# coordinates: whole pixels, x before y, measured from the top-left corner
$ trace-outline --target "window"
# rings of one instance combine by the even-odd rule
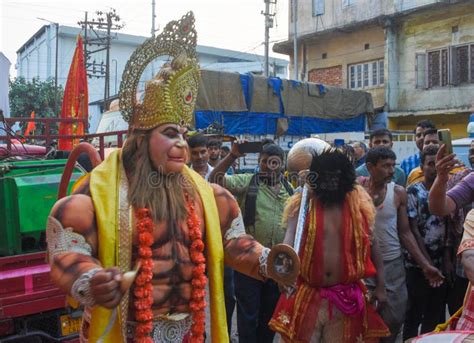
[[[426,54],[417,54],[416,57],[416,87],[419,88],[426,88],[426,71],[427,73],[426,66]]]
[[[364,64],[363,67],[363,87],[366,88],[369,86],[369,64]]]
[[[355,3],[357,1],[355,0],[342,0],[342,6],[345,7],[349,6]]]
[[[470,71],[471,75],[470,82],[473,83],[474,83],[474,44],[470,46]]]
[[[445,87],[449,85],[455,86],[460,85],[474,83],[474,44],[467,44],[469,45],[455,46],[429,51],[425,54],[416,54],[416,73],[417,87],[422,88]]]
[[[353,65],[349,65],[349,79],[348,83],[350,89],[365,88],[370,88],[382,86],[384,83],[384,59],[380,60],[362,63]]]
[[[324,14],[325,8],[325,0],[313,0],[313,16],[319,16]]]
[[[456,47],[456,60],[452,63],[456,63],[455,70],[459,72],[456,76],[457,80],[456,84],[462,84],[469,83],[469,46]]]

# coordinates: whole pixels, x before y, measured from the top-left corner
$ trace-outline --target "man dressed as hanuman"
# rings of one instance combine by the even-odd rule
[[[205,329],[206,285],[209,285],[211,336],[212,342],[228,342],[223,289],[223,260],[235,270],[261,280],[267,278],[266,265],[269,250],[263,247],[245,232],[238,205],[230,193],[216,185],[210,185],[185,165],[189,157],[186,140],[187,126],[192,119],[201,75],[196,60],[196,32],[194,28],[194,15],[190,12],[179,20],[169,23],[162,34],[147,40],[134,52],[125,69],[120,90],[120,105],[123,116],[129,123],[129,135],[123,148],[113,152],[84,179],[73,194],[58,201],[54,206],[48,219],[47,236],[52,280],[85,308],[80,336],[81,342],[203,342]],[[163,67],[156,79],[146,84],[143,101],[139,102],[136,97],[138,85],[142,72],[149,63],[159,56],[171,56],[171,62]]]

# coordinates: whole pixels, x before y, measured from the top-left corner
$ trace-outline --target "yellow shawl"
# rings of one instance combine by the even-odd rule
[[[119,189],[122,170],[121,149],[111,153],[109,157],[92,171],[90,181],[90,189],[96,214],[98,233],[98,257],[104,268],[119,266]],[[206,237],[207,267],[209,280],[211,323],[211,334],[212,342],[228,342],[223,285],[223,272],[224,258],[218,211],[214,196],[213,190],[202,177],[185,166],[184,172],[195,184],[203,204],[206,227]],[[92,310],[91,326],[89,332],[89,341],[94,342],[100,338],[109,322],[112,311],[96,305]],[[112,329],[103,342],[108,343],[125,342],[120,325],[127,319],[121,317],[122,312],[119,307],[118,312],[119,316]]]

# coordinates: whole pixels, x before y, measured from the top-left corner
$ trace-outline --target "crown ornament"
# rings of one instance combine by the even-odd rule
[[[194,25],[195,20],[193,12],[189,12],[178,21],[169,22],[161,34],[148,39],[135,50],[127,63],[123,73],[119,94],[120,109],[124,120],[128,122],[130,128],[135,129],[149,130],[165,123],[172,123],[184,126],[189,124],[193,118],[194,110],[200,79],[200,73],[196,55],[196,47],[197,35]],[[137,91],[139,82],[145,68],[159,56],[169,56],[171,61],[164,64],[156,76],[145,84],[145,90],[142,102],[137,100]]]

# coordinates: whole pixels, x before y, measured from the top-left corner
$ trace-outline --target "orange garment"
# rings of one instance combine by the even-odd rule
[[[36,127],[36,123],[33,121],[29,121],[31,122],[28,122],[24,135],[24,136],[28,136],[29,135],[33,132],[35,131]],[[35,117],[35,111],[32,111],[30,117],[32,119],[36,118]]]
[[[341,252],[344,278],[341,284],[356,284],[361,290],[364,296],[365,307],[361,313],[351,316],[345,316],[343,342],[350,343],[362,339],[366,342],[377,341],[381,337],[389,336],[389,332],[382,319],[368,302],[368,293],[362,279],[375,275],[376,271],[370,257],[371,253],[370,242],[371,228],[374,218],[374,209],[369,195],[358,185],[355,190],[347,195],[343,208],[343,230],[341,230]],[[281,334],[287,341],[297,343],[309,342],[314,332],[321,306],[321,293],[323,282],[324,209],[318,201],[311,200],[303,234],[301,248],[299,255],[302,262],[296,292],[288,298],[283,294],[280,298],[269,325],[275,331]]]

